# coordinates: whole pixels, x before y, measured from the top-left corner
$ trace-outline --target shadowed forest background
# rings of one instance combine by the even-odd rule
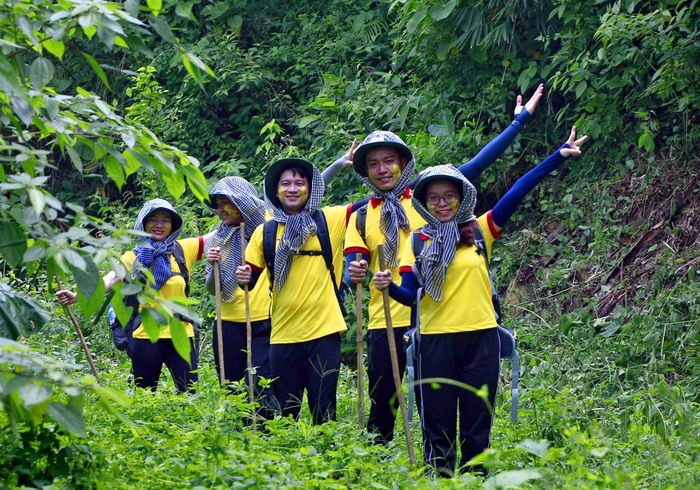
[[[13,0],[0,5],[0,397],[0,487],[111,488],[434,488],[690,488],[700,485],[700,193],[699,189],[700,29],[698,1],[603,1],[539,0],[361,1],[77,1]],[[135,238],[129,231],[142,202],[158,196],[170,200],[185,220],[184,238],[212,230],[219,221],[202,202],[212,184],[224,176],[243,176],[260,189],[266,167],[280,157],[301,156],[324,168],[376,128],[397,132],[413,150],[419,167],[467,161],[511,122],[517,94],[527,100],[538,83],[545,83],[545,96],[526,130],[479,179],[477,213],[487,211],[521,175],[561,145],[573,124],[589,138],[581,157],[569,161],[528,196],[494,248],[492,264],[507,323],[518,332],[521,353],[519,421],[510,422],[510,370],[505,361],[490,454],[483,455],[492,475],[433,482],[409,463],[399,421],[396,440],[387,447],[375,446],[357,426],[354,297],[349,293],[337,422],[314,428],[306,411],[298,424],[276,419],[264,433],[244,424],[251,410],[243,386],[235,395],[219,389],[211,347],[214,301],[204,290],[204,263],[191,272],[193,304],[163,303],[163,319],[186,307],[202,319],[201,372],[196,396],[177,395],[165,375],[157,394],[135,391],[127,381],[129,360],[110,343],[101,277]],[[69,317],[55,300],[56,278],[81,292],[74,310],[101,375],[96,383]],[[368,193],[351,169],[342,170],[327,189],[326,202],[340,204],[364,198]],[[418,421],[413,424],[414,440],[421,441]]]

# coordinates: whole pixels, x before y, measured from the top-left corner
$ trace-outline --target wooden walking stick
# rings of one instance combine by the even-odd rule
[[[255,400],[254,387],[254,381],[252,359],[252,329],[250,317],[249,290],[247,284],[243,285],[246,320],[246,335],[247,365],[248,380],[250,400],[251,404],[253,404],[253,422],[256,418],[254,404]],[[243,221],[240,226],[240,234],[242,265],[245,265],[245,251],[246,247],[245,230],[245,224]]]
[[[403,394],[401,380],[401,374],[398,367],[398,358],[389,302],[389,293],[388,288],[382,289],[383,302],[387,332],[387,338],[390,354],[395,387],[402,416],[404,431],[407,443],[410,462],[414,465],[416,464],[416,458],[408,418],[407,409]],[[377,248],[379,261],[379,267],[382,271],[386,269],[386,264],[384,252],[384,244],[378,244]]]
[[[356,316],[357,323],[356,332],[357,367],[358,401],[358,423],[361,430],[365,427],[364,400],[364,371],[363,366],[364,362],[363,351],[363,335],[362,324],[363,320],[362,305],[363,293],[362,282],[358,282],[356,286],[356,303],[357,301]],[[362,253],[356,253],[356,262],[362,261]]]
[[[91,354],[84,337],[81,329],[76,318],[71,309],[69,305],[64,305],[65,309],[73,324],[76,330],[81,343],[82,347],[87,358],[92,371],[95,377],[99,378],[98,372]],[[55,277],[59,289],[64,290],[60,279],[56,273]]]
[[[224,359],[222,324],[221,303],[221,276],[220,261],[215,261],[213,264],[213,269],[215,289],[216,317],[217,349],[217,353],[219,364],[219,371],[220,383],[223,387],[226,382]],[[215,247],[219,245],[215,235],[212,239],[212,246]]]

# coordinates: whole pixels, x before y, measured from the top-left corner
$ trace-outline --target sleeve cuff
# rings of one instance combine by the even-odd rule
[[[487,214],[487,220],[490,232],[494,239],[498,239],[502,236],[501,232],[497,231],[496,228],[494,221],[493,223],[492,214],[492,210],[489,210]]]
[[[369,256],[369,251],[367,248],[359,247],[349,247],[345,249],[344,254],[346,256],[353,254],[360,253],[364,255]]]

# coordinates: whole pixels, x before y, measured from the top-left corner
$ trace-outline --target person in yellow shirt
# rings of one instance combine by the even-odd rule
[[[473,214],[476,202],[476,188],[452,165],[435,166],[424,172],[415,187],[412,200],[414,207],[427,223],[416,234],[422,246],[420,252],[416,253],[413,239],[409,239],[404,247],[400,264],[401,286],[392,283],[392,270],[377,271],[374,276],[374,285],[380,291],[388,287],[391,297],[405,305],[414,304],[420,284],[425,293],[420,302],[420,326],[421,338],[418,348],[418,379],[427,381],[419,385],[420,397],[419,410],[423,434],[424,460],[439,476],[451,476],[455,470],[457,447],[461,449],[460,470],[484,473],[486,469],[469,463],[473,458],[488,448],[500,365],[499,359],[500,343],[488,269],[482,252],[490,256],[491,245],[500,235],[501,230],[526,194],[570,156],[582,153],[579,146],[587,137],[577,139],[574,127],[567,142],[553,154],[522,177],[499,201],[493,209],[478,218]],[[472,391],[462,388],[460,384],[479,389],[485,384],[488,388],[488,405]],[[454,384],[442,384],[437,388],[429,381],[436,378],[455,380]],[[483,246],[477,246],[477,240],[483,240]],[[459,440],[456,434],[459,418]]]
[[[272,289],[270,359],[273,390],[283,416],[299,416],[304,391],[315,424],[320,424],[336,418],[336,395],[340,360],[341,334],[347,330],[338,294],[341,276],[334,271],[342,271],[342,247],[348,219],[353,210],[353,205],[319,208],[325,187],[321,174],[313,164],[301,158],[286,158],[274,162],[267,171],[264,179],[265,197],[274,222],[274,264],[266,264],[264,236],[266,225],[260,226],[254,231],[245,253],[246,265],[238,268],[236,273],[239,284],[248,284],[251,289],[257,288],[257,282],[266,265],[273,278]],[[331,250],[322,250],[319,225],[325,226]]]
[[[139,242],[134,249],[124,253],[120,260],[135,278],[142,268],[150,269],[155,281],[151,286],[167,299],[186,296],[186,282],[173,255],[176,246],[180,246],[189,272],[196,261],[202,258],[204,242],[203,237],[177,240],[182,230],[183,220],[168,201],[161,199],[154,199],[146,202],[137,216],[134,229],[151,234]],[[161,328],[158,340],[154,343],[150,340],[142,324],[134,325],[127,350],[132,362],[132,372],[136,387],[156,390],[163,364],[169,369],[178,392],[187,391],[198,379],[198,355],[194,340],[194,327],[191,322],[182,319],[186,334],[190,342],[190,360],[184,360],[175,349],[169,327]],[[77,294],[68,290],[58,290],[56,294],[60,303],[65,305],[75,303]],[[120,280],[115,271],[112,270],[103,277],[106,288],[110,289]]]
[[[384,243],[389,267],[398,276],[398,260],[403,246],[411,231],[418,229],[426,223],[411,203],[411,180],[416,165],[411,151],[399,136],[387,131],[375,131],[367,136],[355,152],[353,162],[354,170],[372,191],[370,203],[351,216],[345,240],[345,253],[347,257],[347,282],[362,283],[368,270],[379,271],[377,244]],[[382,295],[370,282],[369,321],[367,335],[367,367],[369,394],[371,402],[368,421],[368,430],[376,434],[375,443],[392,441],[398,404],[390,359]],[[521,95],[516,99],[515,120],[475,156],[457,169],[469,179],[474,180],[492,163],[497,159],[523,129],[542,98],[544,87],[541,83],[523,107]],[[391,300],[390,307],[396,345],[402,346],[404,336],[411,324],[410,308]],[[406,365],[406,352],[400,347],[397,351],[399,373],[403,375]],[[363,260],[354,260],[357,253],[362,254]]]

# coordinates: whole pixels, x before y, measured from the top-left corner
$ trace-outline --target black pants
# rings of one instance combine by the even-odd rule
[[[265,417],[271,418],[275,406],[273,393],[271,388],[263,388],[258,384],[261,377],[271,379],[270,358],[270,340],[271,326],[270,319],[251,322],[252,344],[251,348],[252,362],[254,372],[255,399],[259,402]],[[244,378],[246,385],[248,382],[247,367],[247,328],[245,323],[222,321],[222,333],[224,372],[227,381],[238,381]],[[218,349],[218,332],[215,324],[213,330],[213,344],[214,356],[217,374],[220,374],[220,365]]]
[[[367,351],[368,367],[367,372],[368,376],[369,394],[371,402],[368,423],[368,431],[378,435],[376,442],[385,443],[393,439],[396,415],[399,405],[396,392],[386,329],[373,329],[367,331]],[[402,379],[406,366],[406,354],[403,337],[409,327],[399,327],[393,329],[397,354],[399,372]]]
[[[307,392],[308,404],[315,424],[320,424],[336,418],[336,398],[340,361],[340,334],[336,333],[306,342],[287,344],[271,344],[270,349],[270,359],[274,392],[283,416],[292,415],[296,418],[299,416],[304,390]]]
[[[148,339],[136,339],[132,337],[129,341],[128,354],[132,361],[132,373],[137,387],[156,390],[163,364],[169,369],[177,389],[181,393],[191,388],[192,384],[199,380],[196,371],[198,367],[198,353],[195,347],[194,339],[190,337],[190,364],[178,354],[171,339],[160,339],[154,344]]]
[[[445,378],[478,389],[487,384],[489,407],[483,400],[467,389],[452,384],[442,383],[436,388],[429,382],[420,384],[421,401],[420,414],[423,432],[424,461],[438,470],[454,471],[456,462],[457,428],[457,417],[459,413],[459,443],[461,452],[460,467],[464,468],[469,460],[489,447],[492,422],[492,410],[494,406],[500,367],[499,356],[500,345],[497,328],[449,334],[421,335],[417,376],[421,381],[433,378]]]

